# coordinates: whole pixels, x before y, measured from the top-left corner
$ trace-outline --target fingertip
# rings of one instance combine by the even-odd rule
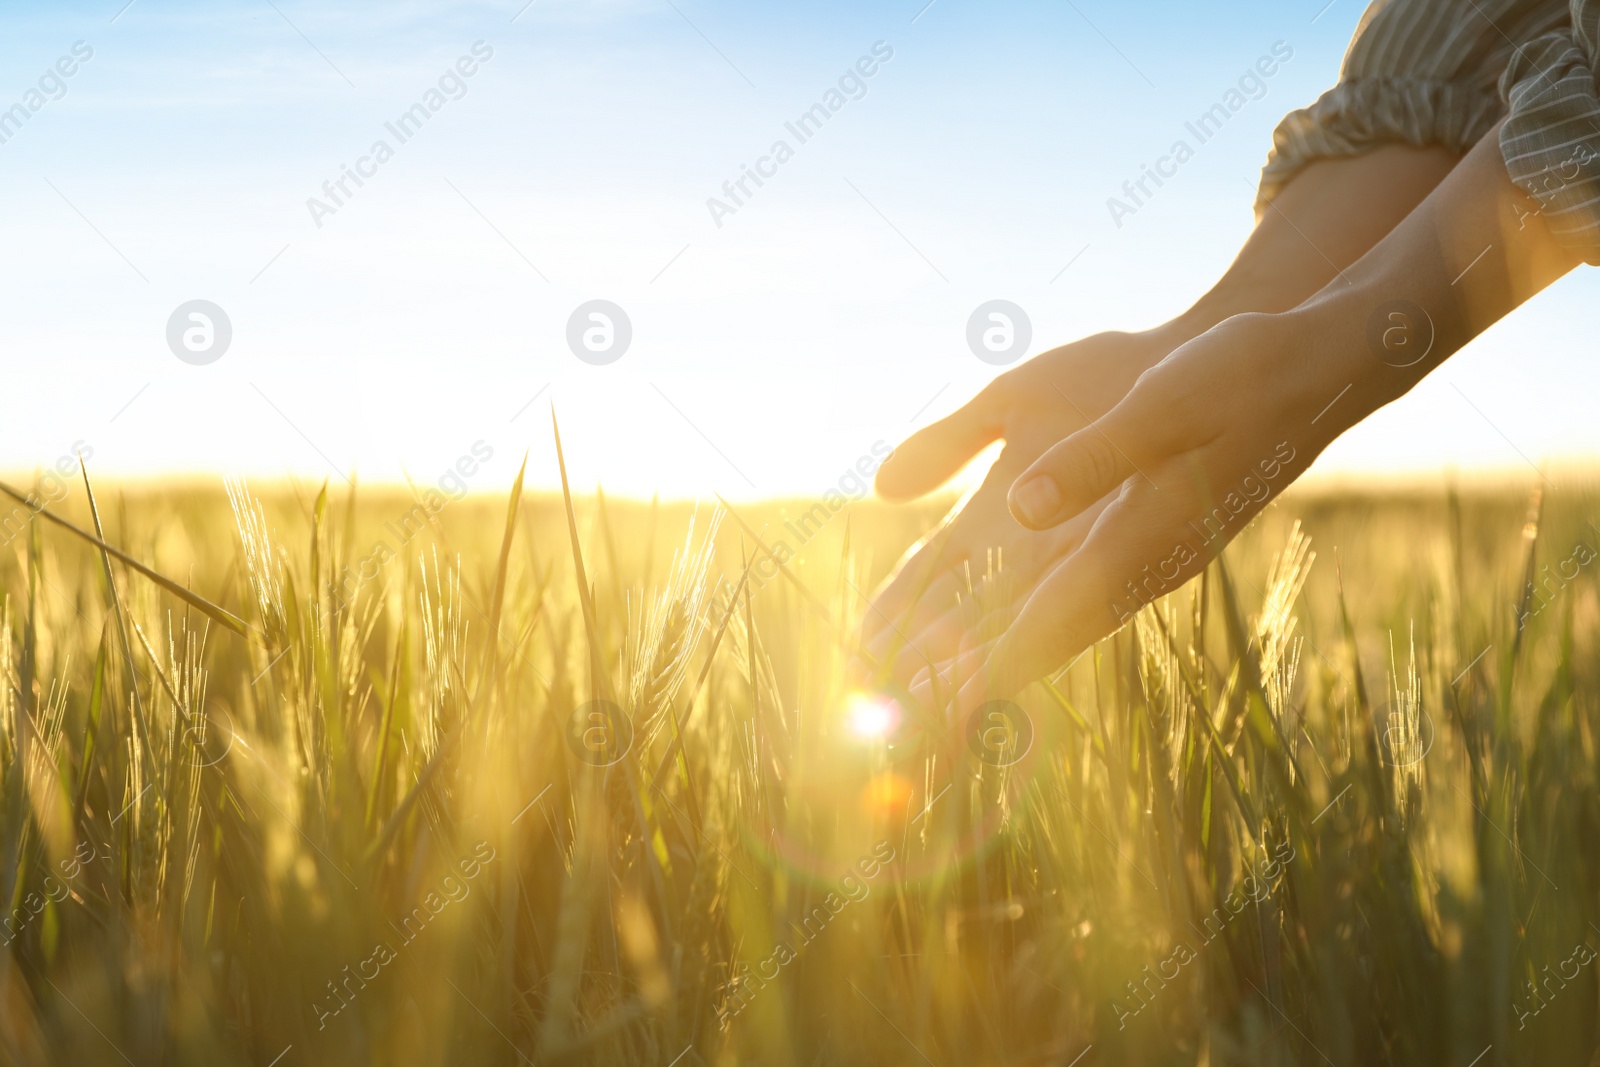
[[[909,644],[900,650],[888,666],[887,675],[891,680],[898,681],[919,677],[926,669],[931,659],[914,644]]]
[[[1038,663],[1039,651],[1020,642],[1014,634],[1008,633],[997,640],[991,648],[982,673],[986,683],[986,699],[1010,699],[1043,673],[1048,667]]]
[[[915,484],[908,480],[906,463],[896,461],[901,453],[897,449],[879,468],[874,479],[874,491],[879,498],[889,503],[901,503],[914,499],[921,494],[917,492]]]
[[[880,671],[880,660],[869,652],[864,645],[858,643],[857,649],[846,659],[843,669],[846,681],[853,686],[864,686],[872,683],[877,677]]]
[[[1064,501],[1062,491],[1056,479],[1048,474],[1026,472],[1011,485],[1007,498],[1008,508],[1013,518],[1027,529],[1042,530],[1058,524],[1066,517],[1061,514]]]
[[[951,478],[971,459],[1002,435],[1002,425],[996,417],[993,394],[985,391],[951,414],[916,432],[899,445],[880,466],[874,480],[875,491],[886,501],[902,502],[917,498],[935,489]]]
[[[913,632],[919,621],[915,613],[920,602],[938,606],[953,598],[948,571],[955,560],[947,555],[949,526],[910,550],[892,576],[871,599],[862,623],[865,644],[875,657],[881,660],[897,641],[905,642],[904,632]]]
[[[926,436],[929,430],[923,430],[900,443],[880,465],[874,477],[874,490],[881,499],[893,503],[909,502],[936,488],[944,479],[937,467],[935,449],[936,441],[930,442]]]
[[[985,671],[979,671],[967,680],[956,695],[953,709],[956,721],[965,721],[980,707],[991,698],[989,686]]]
[[[920,707],[925,709],[933,707],[933,685],[931,669],[924,668],[913,680],[908,689],[911,699]]]
[[[1059,525],[1075,517],[1118,488],[1140,470],[1134,461],[1097,428],[1092,427],[1072,434],[1049,449],[1015,479],[1008,493],[1008,503],[1014,518],[1028,529],[1043,529]]]
[[[861,621],[861,649],[876,662],[883,662],[883,655],[888,649],[893,632],[887,622],[874,621],[869,625],[865,619]]]

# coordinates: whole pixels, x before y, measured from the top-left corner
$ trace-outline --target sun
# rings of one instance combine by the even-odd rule
[[[900,708],[891,700],[882,696],[858,692],[854,692],[847,697],[845,703],[845,714],[846,724],[851,733],[864,740],[879,740],[891,735],[900,722]]]

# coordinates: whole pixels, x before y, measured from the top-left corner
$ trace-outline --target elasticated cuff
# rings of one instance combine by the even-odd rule
[[[1510,114],[1498,137],[1510,178],[1537,202],[1536,212],[1542,215],[1556,238],[1592,265],[1600,265],[1600,96],[1597,92],[1594,31],[1600,20],[1600,1],[1574,3],[1576,31],[1550,34],[1533,41],[1514,56],[1501,81]]]
[[[1255,206],[1257,216],[1298,170],[1316,159],[1351,157],[1387,143],[1403,143],[1416,146],[1441,145],[1462,153],[1484,136],[1506,111],[1504,102],[1493,86],[1403,78],[1370,77],[1341,82],[1309,107],[1289,113],[1277,126],[1268,162],[1263,170]]]

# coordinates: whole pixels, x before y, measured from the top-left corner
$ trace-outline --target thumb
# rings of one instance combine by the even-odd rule
[[[1008,501],[1013,517],[1025,527],[1037,530],[1051,528],[1076,516],[1136,474],[1149,480],[1147,472],[1166,458],[1192,445],[1188,421],[1153,389],[1136,388],[1105,416],[1055,445],[1018,476],[1011,486]]]
[[[938,487],[959,471],[973,456],[1002,436],[1004,427],[999,404],[995,399],[991,388],[986,388],[957,411],[915,433],[898,447],[878,470],[875,483],[878,494],[888,501],[906,501],[922,495]]]

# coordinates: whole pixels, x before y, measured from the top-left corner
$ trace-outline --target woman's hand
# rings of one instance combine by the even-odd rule
[[[1366,348],[1359,331],[1335,331],[1292,314],[1235,316],[1181,347],[1146,373],[1109,413],[1050,448],[1017,477],[1008,494],[1009,509],[1019,526],[1038,533],[1081,523],[1086,512],[1096,516],[1080,544],[1040,579],[999,639],[939,671],[942,686],[959,687],[961,712],[994,695],[1008,696],[1113,631],[1145,605],[1180,586],[1200,571],[1267,503],[1293,481],[1340,432],[1370,410],[1362,405],[1380,394],[1364,385],[1382,365]],[[937,697],[925,671],[914,684],[913,694],[926,703]]]
[[[1008,495],[1012,513],[1028,529],[1047,530],[1068,523],[1114,491],[1079,548],[1046,575],[1000,637],[940,670],[941,692],[924,675],[912,690],[925,703],[956,690],[961,714],[991,696],[1008,696],[1114,630],[1146,604],[1186,582],[1346,428],[1400,396],[1476,335],[1581,261],[1576,251],[1555,239],[1533,200],[1510,183],[1494,129],[1486,135],[1428,198],[1372,250],[1309,301],[1286,314],[1234,316],[1181,347],[1147,373],[1106,416],[1052,448],[1019,476]]]
[[[1228,316],[1247,311],[1279,312],[1294,308],[1347,268],[1402,220],[1456,164],[1458,156],[1444,148],[1385,145],[1356,156],[1310,162],[1278,194],[1222,279],[1187,311],[1162,327],[1143,333],[1106,333],[1050,351],[1003,375],[958,412],[905,441],[877,476],[879,493],[892,500],[913,499],[941,485],[987,445],[1003,437],[1007,445],[981,487],[953,518],[911,556],[867,611],[862,634],[870,652],[889,659],[898,678],[954,654],[982,616],[1003,623],[1043,576],[1077,547],[1098,515],[1098,504],[1064,524],[1044,530],[1025,530],[1010,519],[1005,501],[1012,480],[1061,439],[1081,429],[1117,404],[1142,372]],[[1004,569],[998,581],[986,577],[997,562]]]
[[[1012,484],[1007,503],[1019,526],[1039,532],[1081,521],[1086,508],[1097,514],[1081,545],[1049,569],[997,639],[916,676],[911,695],[930,706],[956,696],[959,714],[994,696],[1009,696],[1119,627],[1144,606],[1190,580],[1338,435],[1380,401],[1374,371],[1381,366],[1358,334],[1298,315],[1237,315],[1183,346],[1145,374],[1109,413],[1039,456]]]
[[[908,438],[881,468],[875,481],[880,495],[891,500],[909,500],[939,487],[994,440],[1004,439],[1005,447],[979,489],[951,519],[914,551],[874,600],[863,622],[863,639],[870,653],[889,658],[892,675],[904,682],[926,665],[954,655],[963,636],[982,615],[1004,611],[1028,593],[1041,575],[1079,545],[1098,511],[1092,507],[1081,517],[1048,529],[1025,530],[1010,517],[1005,498],[1013,480],[1052,446],[1112,408],[1140,376],[1188,336],[1168,327],[1140,333],[1104,333],[1044,353],[1000,376],[958,411]]]

